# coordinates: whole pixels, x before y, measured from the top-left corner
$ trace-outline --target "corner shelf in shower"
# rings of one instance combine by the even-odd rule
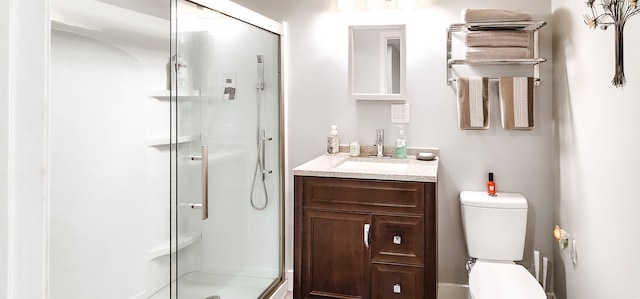
[[[170,145],[170,138],[166,137],[161,137],[157,138],[149,138],[148,141],[148,146],[152,147],[155,146],[166,146]],[[200,135],[186,135],[184,136],[178,136],[177,142],[176,143],[178,144],[185,143],[198,140],[200,139]]]
[[[177,96],[179,100],[187,100],[199,98],[201,95],[201,91],[199,90],[180,90],[178,91],[177,92]],[[170,100],[171,94],[172,93],[168,90],[160,89],[162,90],[151,90],[150,92],[150,96],[159,100]]]
[[[201,232],[186,232],[178,235],[178,244],[175,243],[170,246],[170,242],[165,242],[158,246],[148,251],[148,259],[151,260],[164,256],[175,253],[201,240],[202,236]]]

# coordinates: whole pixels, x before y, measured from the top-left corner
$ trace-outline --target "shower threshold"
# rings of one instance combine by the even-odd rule
[[[204,299],[241,298],[246,299],[257,298],[273,283],[276,278],[236,276],[198,272],[190,272],[180,277],[179,294],[179,299]],[[176,298],[176,281],[172,282],[171,293],[168,285],[152,296],[148,299],[165,299]]]

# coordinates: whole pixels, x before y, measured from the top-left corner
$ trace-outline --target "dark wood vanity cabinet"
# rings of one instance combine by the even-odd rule
[[[436,187],[434,183],[354,179],[302,176],[295,176],[294,279],[294,299],[323,298],[436,299]]]

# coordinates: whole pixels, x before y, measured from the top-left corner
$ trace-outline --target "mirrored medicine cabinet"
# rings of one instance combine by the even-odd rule
[[[349,91],[352,98],[356,100],[382,100],[405,101],[406,74],[405,70],[406,50],[405,25],[376,25],[374,26],[349,26]]]

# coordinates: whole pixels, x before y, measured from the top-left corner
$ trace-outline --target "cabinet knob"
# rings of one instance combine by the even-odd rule
[[[397,283],[393,285],[393,292],[396,294],[400,294],[401,292],[401,285],[398,283]]]
[[[399,245],[402,243],[402,239],[401,236],[395,235],[393,238],[393,243]]]

